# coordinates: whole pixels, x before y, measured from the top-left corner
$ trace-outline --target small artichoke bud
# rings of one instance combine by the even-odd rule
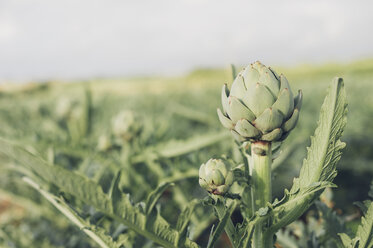
[[[223,195],[227,193],[233,183],[234,179],[233,172],[231,171],[231,167],[227,162],[220,159],[210,159],[204,164],[202,164],[199,170],[199,185],[210,193],[217,195]]]
[[[59,99],[56,106],[56,114],[57,118],[62,119],[68,119],[70,116],[72,112],[73,108],[73,103],[71,99],[64,97],[63,97]]]
[[[116,116],[112,119],[112,129],[113,133],[116,137],[126,141],[129,141],[135,137],[140,131],[142,127],[140,122],[138,116],[136,116],[134,112],[127,110],[121,112]]]
[[[98,151],[105,151],[109,150],[112,146],[112,144],[110,138],[106,135],[101,135],[98,140],[98,142],[97,147]]]
[[[239,142],[252,141],[252,142],[259,141],[281,141],[285,139],[297,123],[302,101],[302,94],[301,90],[296,97],[294,97],[287,80],[283,75],[279,75],[270,68],[265,66],[259,62],[255,62],[242,70],[235,79],[230,90],[224,85],[222,91],[222,100],[223,112],[218,108],[218,116],[223,126],[231,130],[234,138]]]

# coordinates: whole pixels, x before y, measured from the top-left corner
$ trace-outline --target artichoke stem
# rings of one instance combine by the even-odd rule
[[[272,155],[271,146],[271,142],[260,141],[252,143],[251,150],[250,173],[252,180],[252,192],[253,208],[253,212],[257,211],[261,208],[266,207],[267,203],[272,201],[271,174]],[[253,238],[253,243],[252,247],[257,248],[273,248],[273,236],[264,229],[263,223],[261,223],[255,226]]]
[[[250,164],[251,175],[253,182],[253,186],[252,188],[254,192],[253,194],[254,198],[254,210],[256,211],[263,207],[266,207],[266,202],[271,202],[272,198],[271,177],[271,166],[272,160],[271,143],[269,142],[260,141],[252,143],[251,150],[251,156],[252,160]]]

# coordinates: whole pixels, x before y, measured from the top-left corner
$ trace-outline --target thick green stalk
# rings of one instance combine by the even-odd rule
[[[261,208],[266,207],[267,202],[271,202],[272,200],[271,173],[272,155],[270,142],[259,141],[252,143],[251,148],[251,160],[249,164],[250,168],[250,173],[252,180],[252,189],[253,211],[255,212]],[[263,223],[258,223],[255,227],[253,237],[252,246],[255,248],[273,248],[273,235],[264,230]]]

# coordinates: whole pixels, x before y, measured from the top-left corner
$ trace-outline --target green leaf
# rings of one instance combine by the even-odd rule
[[[342,78],[335,78],[331,86],[322,106],[317,128],[313,137],[311,137],[311,145],[308,149],[307,158],[303,161],[303,165],[301,169],[299,178],[294,179],[293,185],[290,191],[278,205],[274,211],[275,219],[274,224],[271,228],[275,231],[299,218],[312,204],[315,199],[319,196],[324,188],[331,184],[337,173],[336,169],[336,165],[341,156],[341,150],[345,147],[345,143],[341,142],[340,139],[346,124],[346,118],[347,110],[346,97]]]
[[[87,199],[88,203],[102,209],[111,209],[111,208],[108,196],[103,192],[102,188],[93,181],[79,175],[57,166],[52,166],[42,159],[32,154],[26,150],[5,140],[0,137],[0,152],[6,156],[17,161],[21,165],[28,169],[36,175],[43,179],[46,182],[62,187],[64,191],[79,196],[83,196]]]
[[[198,200],[194,199],[196,200],[191,201],[187,207],[183,210],[179,217],[177,222],[176,229],[181,232],[182,232],[187,229],[186,228],[192,215],[195,208],[198,203],[199,205],[199,200]]]
[[[42,159],[30,153],[24,149],[4,140],[0,138],[0,152],[6,156],[15,160],[22,166],[30,170],[37,176],[43,180],[58,187],[60,191],[73,195],[81,201],[94,207],[106,215],[125,225],[137,233],[149,239],[162,246],[167,247],[174,248],[175,240],[181,235],[178,231],[170,227],[170,224],[158,214],[147,217],[140,208],[133,206],[129,196],[121,193],[118,187],[120,177],[119,173],[111,190],[110,196],[104,193],[99,185],[83,176],[59,167],[50,165]],[[190,247],[200,247],[195,243],[188,239],[181,246]]]
[[[346,233],[340,233],[338,234],[342,242],[345,247],[350,247],[352,240]]]
[[[257,216],[254,215],[251,219],[245,219],[243,223],[244,224],[238,224],[235,238],[236,247],[244,247],[251,248],[251,242],[254,232],[255,226],[257,222],[255,222],[255,219],[257,219]]]
[[[336,212],[332,211],[332,209],[328,208],[325,204],[317,200],[316,205],[317,209],[321,212],[322,216],[323,222],[322,221],[327,236],[332,238],[337,244],[342,245],[340,242],[340,239],[338,235],[340,233],[346,233],[347,231],[344,221],[338,216],[337,216]]]
[[[341,149],[345,148],[345,143],[340,141],[346,122],[347,109],[346,98],[343,81],[341,78],[335,78],[328,94],[325,99],[321,109],[320,118],[315,134],[311,139],[311,145],[308,150],[307,159],[305,159],[298,179],[293,184],[292,191],[296,190],[300,188],[307,187],[314,182],[325,181],[331,182],[337,174],[336,165],[341,156]]]
[[[165,183],[160,184],[155,190],[150,193],[147,199],[146,204],[145,214],[148,215],[149,215],[154,208],[154,207],[156,203],[163,193],[167,188],[174,185],[174,184],[169,182],[165,182]]]
[[[295,236],[290,234],[290,231],[285,229],[286,230],[279,230],[276,234],[276,242],[277,242],[282,246],[280,247],[293,248],[298,248],[299,246],[295,237]]]
[[[346,248],[357,248],[358,246],[358,240],[359,242],[358,238],[351,239],[346,233],[340,233],[338,234],[343,244],[343,247]]]
[[[129,197],[129,195],[123,194],[124,193],[120,190],[119,185],[121,179],[122,173],[123,172],[119,171],[114,179],[109,192],[109,197],[111,201],[111,205],[114,213],[121,213],[127,210],[126,207],[131,204]]]
[[[184,140],[172,140],[163,144],[157,145],[157,146],[146,149],[143,154],[141,154],[133,158],[133,162],[137,163],[145,161],[149,156],[157,158],[169,158],[181,156],[214,144],[222,141],[228,138],[230,134],[226,132],[221,132],[217,133],[210,133],[202,135],[197,135],[188,139]]]
[[[199,200],[195,199],[189,203],[181,213],[177,221],[176,228],[180,235],[176,241],[175,246],[178,247],[182,240],[183,240],[186,238],[187,228],[194,211],[194,210],[198,203],[199,205]]]
[[[202,111],[185,106],[175,102],[171,104],[170,104],[172,113],[190,120],[193,121],[208,125],[214,125],[216,120],[209,115],[209,114]]]
[[[209,248],[213,247],[216,241],[217,241],[224,229],[230,219],[231,216],[236,207],[236,205],[235,201],[232,201],[232,202],[225,211],[223,216],[220,220],[215,230],[214,231],[214,227],[212,228],[208,243],[207,248]]]
[[[359,240],[359,248],[369,248],[373,247],[373,202],[371,202],[367,212],[366,213],[361,219],[361,223],[358,227],[357,231],[356,236]]]
[[[46,199],[51,203],[63,214],[72,222],[76,225],[82,230],[91,238],[102,248],[119,248],[119,245],[114,242],[110,236],[105,233],[105,230],[97,226],[92,225],[83,219],[70,207],[62,200],[56,197],[50,193],[44,190],[35,182],[29,178],[25,177],[24,176],[23,180],[35,189]]]

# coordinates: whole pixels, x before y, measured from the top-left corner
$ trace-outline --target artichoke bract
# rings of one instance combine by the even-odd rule
[[[204,164],[202,164],[199,170],[199,185],[210,193],[217,195],[223,195],[228,192],[233,182],[234,178],[233,173],[231,170],[231,166],[226,162],[220,159],[210,159]]]
[[[230,92],[226,84],[222,88],[222,100],[223,112],[218,108],[218,117],[223,126],[230,129],[235,139],[240,142],[249,141],[255,142],[258,141],[281,141],[285,139],[297,123],[302,101],[302,93],[299,89],[298,95],[294,98],[287,79],[283,74],[279,75],[269,67],[266,67],[258,61],[243,69],[237,76],[232,84]]]

